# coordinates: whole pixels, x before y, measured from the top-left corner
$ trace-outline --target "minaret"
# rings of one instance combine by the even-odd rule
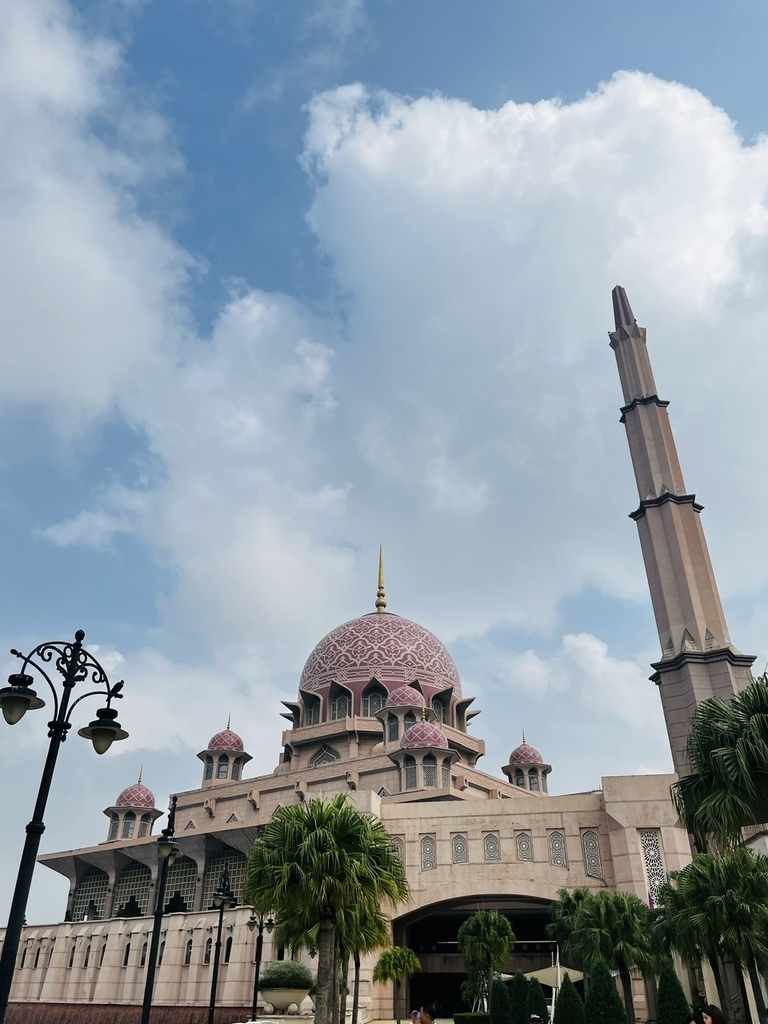
[[[640,502],[632,517],[637,524],[662,653],[651,679],[659,686],[675,768],[678,774],[687,774],[686,747],[691,716],[699,703],[712,696],[727,700],[747,684],[754,657],[741,654],[731,643],[699,515],[703,508],[686,489],[667,413],[668,402],[659,399],[646,347],[646,330],[637,325],[623,287],[617,286],[612,293],[616,330],[608,335],[616,356],[624,400],[621,420],[625,425]]]

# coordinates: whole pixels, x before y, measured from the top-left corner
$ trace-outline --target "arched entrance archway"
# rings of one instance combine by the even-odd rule
[[[439,1004],[441,1016],[449,1017],[468,1008],[461,997],[460,988],[466,977],[462,955],[458,951],[457,935],[462,923],[479,910],[497,910],[509,919],[516,939],[515,948],[508,965],[508,974],[519,970],[526,972],[551,965],[556,946],[546,936],[545,929],[549,921],[550,900],[512,894],[458,896],[453,900],[440,901],[403,915],[393,922],[394,944],[410,947],[417,955],[423,969],[409,980],[409,1010],[433,1000]]]

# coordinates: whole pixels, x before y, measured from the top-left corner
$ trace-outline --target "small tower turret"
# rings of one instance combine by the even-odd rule
[[[114,805],[105,809],[103,813],[110,818],[107,842],[145,837],[151,835],[154,821],[163,813],[155,807],[155,796],[142,782],[142,772],[140,771],[137,783],[131,785],[120,793]]]
[[[241,778],[243,766],[253,758],[245,751],[243,741],[240,736],[230,729],[230,721],[228,721],[227,728],[216,734],[211,738],[206,749],[196,755],[204,764],[202,786],[206,788],[211,786],[228,782],[237,781]]]

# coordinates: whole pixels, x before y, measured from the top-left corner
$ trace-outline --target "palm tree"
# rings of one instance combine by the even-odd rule
[[[380,908],[382,900],[394,905],[409,898],[409,888],[400,855],[380,821],[360,812],[341,794],[327,801],[316,799],[278,809],[249,853],[245,889],[246,898],[259,913],[273,908],[279,920],[317,924],[318,963],[316,993],[316,1024],[331,1024],[333,1002],[331,994],[334,963],[337,951],[336,932],[338,919],[346,908],[358,906],[372,912]]]
[[[617,971],[621,980],[627,1021],[632,1024],[635,1020],[630,971],[635,966],[645,973],[654,968],[656,960],[651,943],[651,919],[649,909],[635,894],[602,890],[597,895],[582,887],[569,894],[561,889],[559,902],[554,904],[551,911],[553,922],[548,928],[548,933],[557,937],[570,957],[590,971],[598,960],[604,961],[610,969]]]
[[[765,1020],[765,1007],[758,975],[768,973],[768,858],[757,856],[743,846],[725,851],[722,855],[700,854],[684,869],[672,874],[673,884],[661,886],[659,927],[671,945],[687,959],[695,961],[704,957],[711,962],[721,1005],[727,1005],[728,999],[720,964],[721,960],[729,960],[739,968],[738,975],[741,983],[741,968],[748,971],[760,1019]]]
[[[414,973],[421,970],[421,965],[418,959],[411,949],[407,947],[394,946],[382,952],[374,968],[373,981],[393,982],[393,1015],[398,1024],[401,1022],[399,994],[401,979],[410,977]]]
[[[494,972],[503,970],[509,959],[511,950],[516,940],[508,919],[497,911],[480,911],[463,922],[458,932],[458,949],[464,956],[465,968],[467,973],[466,992],[476,999],[487,999],[489,1003]]]
[[[699,849],[707,850],[707,835],[714,836],[720,845],[727,848],[740,843],[743,826],[768,821],[768,675],[764,674],[727,702],[713,698],[702,702],[693,714],[687,752],[692,772],[672,786],[673,797],[682,821],[695,838]]]

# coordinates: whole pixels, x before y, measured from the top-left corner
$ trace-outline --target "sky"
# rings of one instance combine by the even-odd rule
[[[613,329],[611,288],[623,284],[647,337],[657,384],[669,410],[688,487],[697,496],[734,644],[768,664],[768,567],[764,540],[768,474],[764,419],[768,309],[768,65],[764,58],[768,8],[761,0],[624,3],[514,0],[4,0],[0,22],[0,652],[86,632],[86,646],[124,688],[119,719],[131,736],[100,758],[75,733],[96,711],[84,702],[58,760],[40,852],[90,845],[106,839],[105,809],[140,773],[163,809],[170,794],[198,787],[203,767],[195,756],[228,720],[244,739],[253,776],[274,769],[281,747],[281,700],[294,700],[301,668],[314,645],[337,624],[374,609],[378,547],[384,545],[388,609],[423,624],[447,645],[480,714],[471,727],[488,745],[481,767],[496,775],[523,733],[552,765],[552,793],[599,788],[602,776],[672,770],[651,664],[660,655],[635,526],[637,495],[619,415],[621,391],[606,332]],[[4,797],[0,913],[4,919],[47,745],[44,710],[0,730]],[[67,882],[38,867],[27,914],[32,923],[62,919]],[[18,667],[11,654],[0,654],[5,676]]]

